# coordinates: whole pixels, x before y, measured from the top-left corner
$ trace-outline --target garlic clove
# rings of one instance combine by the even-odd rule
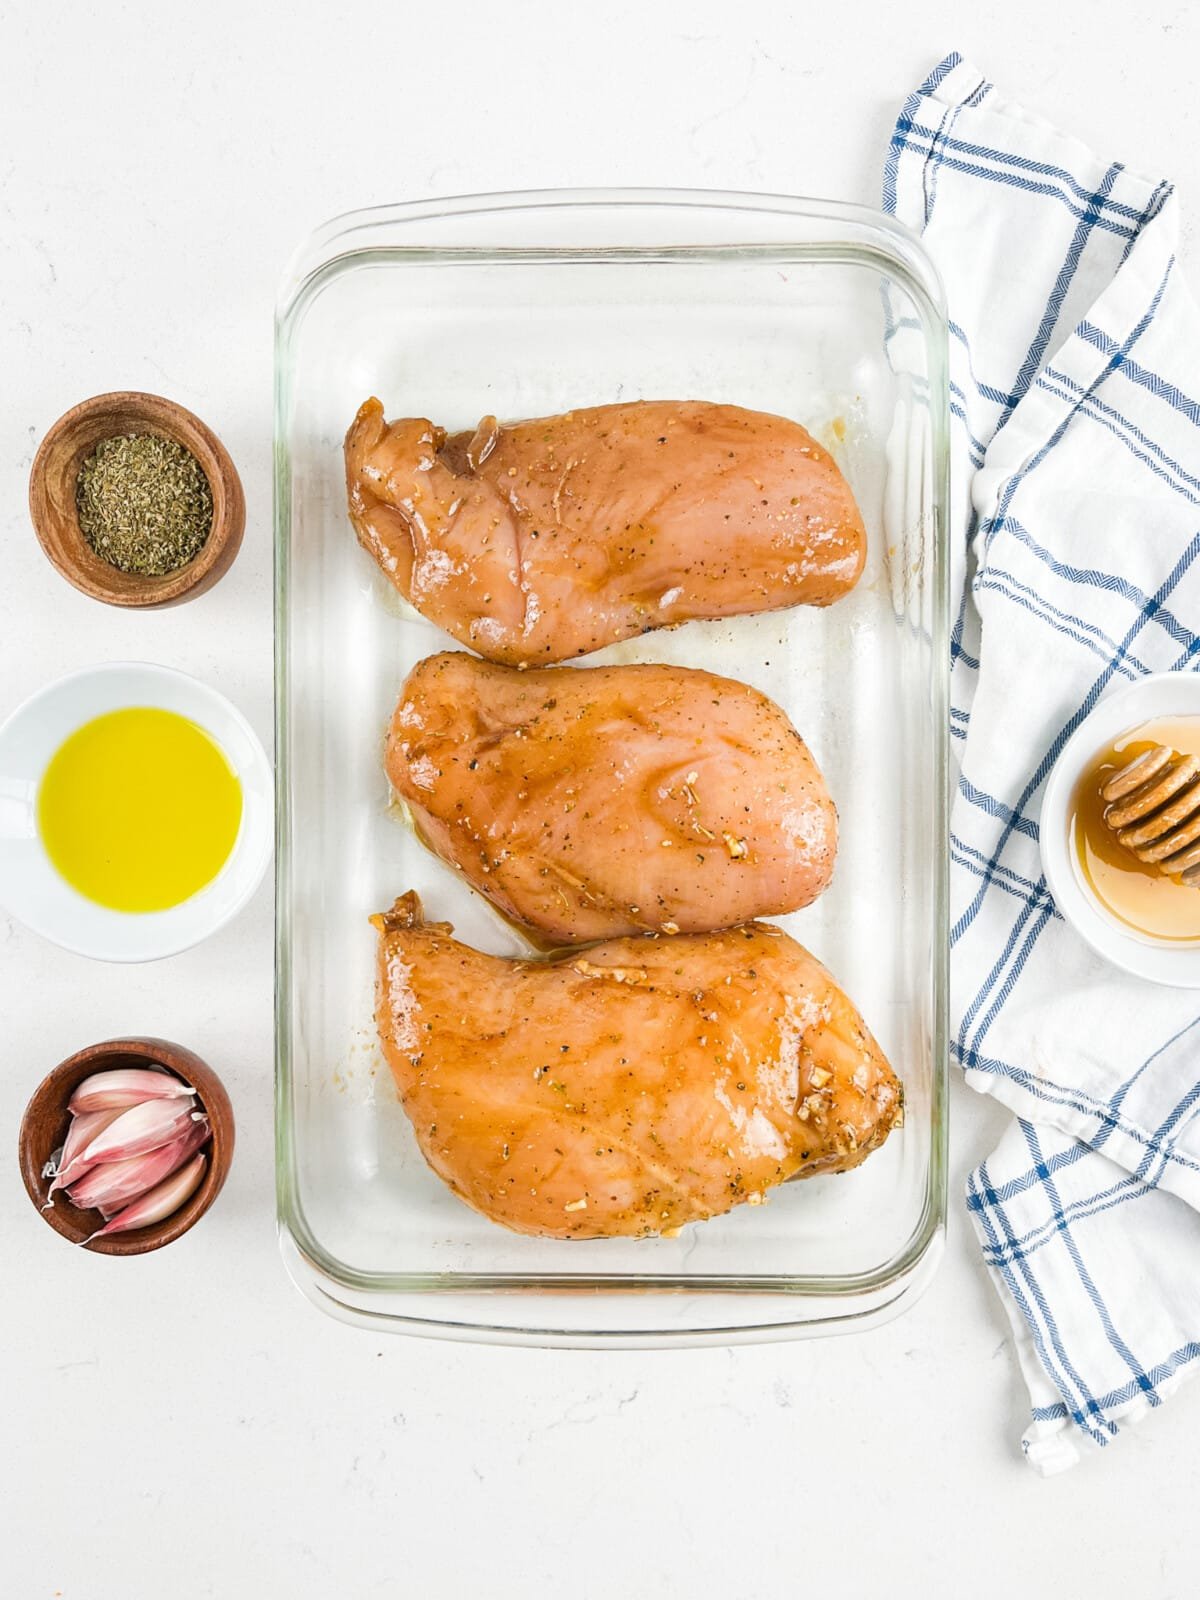
[[[190,1095],[185,1098],[147,1100],[124,1110],[83,1149],[82,1157],[93,1163],[128,1159],[148,1152],[170,1142],[184,1133],[194,1118],[203,1114],[196,1111],[194,1098]]]
[[[120,1160],[99,1162],[67,1191],[72,1203],[84,1209],[99,1209],[109,1217],[171,1176],[208,1140],[211,1130],[206,1118],[194,1122],[177,1138],[144,1154]]]
[[[82,1177],[96,1163],[81,1160],[82,1153],[88,1143],[97,1136],[121,1114],[119,1107],[111,1109],[80,1113],[73,1118],[57,1162],[49,1171],[43,1170],[43,1176],[53,1176],[53,1181],[48,1191],[45,1209],[53,1205],[53,1194]]]
[[[121,1068],[101,1071],[86,1078],[77,1086],[68,1103],[68,1109],[77,1114],[108,1109],[124,1109],[152,1099],[169,1099],[193,1094],[194,1090],[168,1071],[154,1068]]]
[[[207,1166],[207,1157],[202,1153],[196,1155],[184,1166],[120,1211],[82,1243],[89,1243],[96,1239],[155,1224],[167,1218],[180,1208],[199,1186]]]

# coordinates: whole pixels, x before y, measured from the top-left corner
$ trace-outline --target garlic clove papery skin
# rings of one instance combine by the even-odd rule
[[[100,1162],[67,1191],[72,1203],[83,1209],[100,1209],[110,1216],[169,1178],[209,1139],[211,1128],[206,1118],[191,1122],[180,1136],[149,1152],[121,1160]]]
[[[152,1225],[164,1220],[178,1210],[195,1191],[202,1180],[207,1166],[207,1157],[202,1153],[196,1155],[184,1166],[119,1212],[99,1230],[82,1243],[89,1243],[96,1239]]]
[[[110,1109],[125,1109],[149,1100],[176,1098],[193,1094],[194,1090],[169,1071],[152,1068],[117,1068],[98,1072],[81,1081],[72,1094],[67,1107],[75,1114]]]
[[[145,1101],[120,1112],[116,1119],[85,1146],[81,1156],[92,1163],[123,1160],[147,1153],[181,1136],[195,1117],[203,1114],[197,1112],[194,1097],[162,1099]]]

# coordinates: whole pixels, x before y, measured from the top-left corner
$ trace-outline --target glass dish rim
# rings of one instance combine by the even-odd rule
[[[510,1293],[768,1294],[786,1304],[815,1298],[850,1301],[897,1286],[896,1308],[909,1294],[907,1282],[944,1233],[947,1207],[948,985],[948,866],[944,846],[935,859],[929,1167],[921,1216],[906,1242],[879,1266],[851,1275],[671,1277],[663,1274],[379,1273],[360,1270],[326,1252],[308,1224],[296,1180],[290,1104],[293,1087],[290,1007],[290,732],[287,715],[288,657],[286,621],[291,516],[290,459],[286,441],[292,335],[320,289],[367,257],[398,263],[556,264],[757,259],[855,264],[880,268],[902,281],[922,314],[922,331],[931,359],[933,570],[931,647],[940,666],[933,676],[935,831],[943,845],[947,835],[949,763],[949,622],[947,533],[949,441],[945,298],[938,273],[917,236],[889,215],[852,203],[744,191],[626,187],[505,191],[381,205],[342,213],[317,227],[295,250],[280,285],[276,308],[274,351],[274,543],[276,804],[275,1115],[277,1224],[280,1236],[324,1281],[350,1293],[378,1296]],[[562,212],[605,208],[668,212],[693,210],[795,218],[798,230],[830,222],[841,226],[837,237],[790,241],[656,245],[414,244],[371,242],[370,233],[399,225],[508,212]],[[389,1321],[413,1331],[450,1332],[453,1319],[416,1319],[342,1306],[351,1316]],[[775,1322],[758,1337],[784,1338],[790,1330],[816,1332],[857,1317],[849,1308],[837,1317]],[[637,1342],[704,1342],[709,1329],[638,1330]],[[621,1335],[598,1330],[584,1337],[606,1343]],[[500,1337],[501,1330],[470,1325],[482,1337]],[[553,1329],[525,1330],[546,1342]],[[723,1329],[722,1342],[732,1342],[737,1330]]]

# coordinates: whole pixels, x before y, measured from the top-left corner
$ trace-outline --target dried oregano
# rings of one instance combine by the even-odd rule
[[[130,434],[103,439],[79,469],[76,494],[80,530],[95,553],[120,571],[138,575],[161,576],[177,570],[196,557],[204,545],[212,528],[213,504],[210,485],[198,461],[184,446],[153,434]]]

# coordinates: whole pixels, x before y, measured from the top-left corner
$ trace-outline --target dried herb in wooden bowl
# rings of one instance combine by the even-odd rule
[[[203,470],[192,453],[175,441],[147,433],[123,435],[102,440],[81,466],[77,477],[76,498],[80,531],[95,553],[117,569],[134,575],[163,576],[180,568],[198,556],[212,529],[213,505],[211,489]]]

